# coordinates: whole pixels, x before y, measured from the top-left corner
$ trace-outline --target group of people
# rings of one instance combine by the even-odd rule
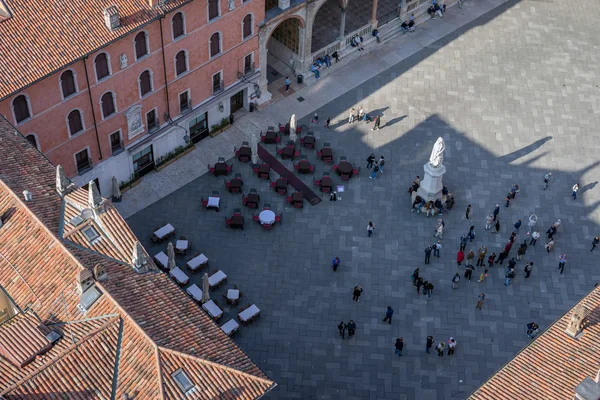
[[[411,211],[417,210],[418,214],[424,209],[427,217],[437,214],[442,216],[444,210],[452,210],[455,201],[453,195],[449,192],[448,188],[445,184],[442,189],[442,198],[426,202],[421,196],[417,195],[412,203]],[[417,192],[420,186],[420,178],[418,175],[408,190],[409,196],[416,192]]]
[[[437,14],[441,19],[443,17],[443,13],[447,12],[446,11],[446,6],[443,2],[440,6],[437,2],[437,0],[432,0],[432,4],[428,9],[428,14],[433,18],[431,19],[435,19]]]
[[[403,34],[410,32],[414,32],[415,30],[414,25],[415,27],[415,19],[414,14],[411,13],[411,14],[408,20],[403,21],[401,25],[401,29]]]
[[[367,164],[366,168],[372,170],[371,172],[370,179],[376,179],[378,171],[379,172],[383,174],[385,165],[385,160],[383,154],[377,162],[375,156],[373,152],[367,159]]]
[[[419,296],[422,288],[423,295],[426,295],[429,300],[432,296],[434,287],[433,283],[425,280],[419,276],[420,270],[418,267],[411,276],[411,278]],[[439,248],[438,250],[438,258],[439,256]],[[439,240],[438,242],[437,244],[439,244]],[[441,244],[440,247],[441,249]]]

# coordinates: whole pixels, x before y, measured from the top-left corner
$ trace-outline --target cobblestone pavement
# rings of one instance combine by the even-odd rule
[[[316,110],[322,119],[331,115],[333,130],[327,131],[304,118],[299,122],[315,131],[319,144],[330,141],[337,157],[343,155],[362,167],[361,175],[346,182],[342,200],[293,210],[251,174],[249,167],[234,160],[234,170],[244,173],[245,191],[254,186],[283,217],[283,223],[266,232],[251,222],[251,210],[243,210],[249,225],[242,231],[227,230],[223,219],[242,203],[240,196],[225,193],[222,179],[205,175],[127,219],[152,255],[166,247],[149,242],[152,229],[168,221],[193,242],[194,250],[208,255],[212,268],[220,268],[229,276],[228,284],[211,295],[218,300],[229,285],[237,284],[243,292],[242,305],[255,303],[262,311],[261,320],[241,329],[235,340],[278,384],[268,399],[462,399],[528,343],[524,326],[533,320],[545,329],[600,281],[597,254],[589,252],[592,237],[600,234],[599,143],[600,110],[598,44],[600,5],[594,0],[554,1],[511,1],[419,51]],[[524,221],[534,212],[543,233],[557,218],[562,220],[553,252],[546,254],[541,243],[528,249],[525,259],[536,262],[531,278],[526,280],[519,262],[516,278],[508,287],[504,285],[504,268],[493,266],[485,283],[462,281],[458,290],[452,290],[450,279],[457,270],[455,259],[460,237],[473,223],[478,237],[466,250],[486,245],[489,251],[500,251],[518,218]],[[435,219],[411,213],[406,189],[415,175],[421,175],[436,137],[446,140],[444,181],[456,197],[456,207],[444,215],[446,223],[441,258],[423,266],[423,247],[432,242]],[[503,205],[500,212],[501,232],[495,236],[483,230],[485,215],[502,200],[513,182],[520,185],[520,192],[507,210]],[[346,124],[349,108],[360,103],[370,112],[383,112],[382,130],[373,132],[364,123]],[[439,358],[424,351],[425,337],[431,334],[438,341],[454,336],[458,343],[455,356]],[[409,278],[415,267],[436,286],[431,301],[417,295]],[[387,159],[385,173],[374,180],[369,179],[364,162],[371,150]],[[223,194],[224,209],[219,213],[202,211],[199,200],[216,188]],[[340,340],[336,327],[339,321],[356,320],[358,334],[350,340]],[[347,68],[332,78],[347,88],[361,81],[361,72]],[[382,48],[371,52],[372,62],[384,62],[394,55]],[[394,355],[394,340],[404,336],[405,352],[401,359]],[[557,274],[559,253],[569,255],[564,275]],[[391,326],[381,321],[388,304],[395,310]],[[542,190],[543,175],[550,170],[555,177],[548,190]],[[365,289],[358,303],[352,301],[352,289],[357,283]],[[482,312],[474,308],[478,293],[487,293]],[[373,237],[366,237],[367,221],[373,220],[377,228]],[[335,273],[328,267],[336,254],[343,264]],[[576,201],[570,199],[571,187],[577,181],[581,188]],[[395,44],[410,48],[414,40],[406,36]],[[464,207],[472,203],[471,221],[464,220]],[[224,322],[235,315],[237,309],[226,307]],[[315,178],[328,169],[318,161]],[[432,21],[444,29],[447,19]],[[477,7],[477,1],[469,0],[465,7]],[[524,238],[525,226],[519,231],[518,242]],[[314,152],[305,151],[313,162]]]

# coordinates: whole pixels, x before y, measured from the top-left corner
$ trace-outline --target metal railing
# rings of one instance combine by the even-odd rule
[[[117,143],[111,144],[111,151],[112,155],[115,155],[123,151],[124,149],[124,144],[123,140],[119,140],[119,142]]]
[[[356,36],[363,37],[363,40],[364,39],[370,35],[372,31],[372,25],[368,24],[351,33],[345,37],[345,45],[346,47],[351,45],[352,39]]]
[[[317,51],[312,53],[313,61],[313,62],[317,60],[318,58],[323,57],[328,54],[330,55],[334,52],[339,50],[341,46],[341,43],[338,39],[336,42],[329,45]]]
[[[222,92],[224,89],[224,81],[222,80],[215,84],[213,81],[213,95]]]

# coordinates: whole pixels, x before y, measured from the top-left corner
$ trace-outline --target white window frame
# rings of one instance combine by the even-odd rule
[[[148,114],[149,114],[154,111],[155,115],[155,118],[158,119],[158,112],[157,107],[155,107],[151,109],[144,114],[147,132],[150,132],[159,128],[159,126],[154,127],[156,128],[150,129],[148,121]]]
[[[217,8],[218,14],[215,18],[211,20],[210,17],[210,0],[207,0],[207,23],[209,23],[213,22],[217,20],[222,16],[221,5],[221,0],[217,0]]]
[[[187,16],[184,11],[180,10],[176,13],[175,13],[171,19],[171,32],[172,42],[175,42],[180,40],[186,37],[187,35]],[[173,21],[174,17],[177,13],[181,13],[183,18],[182,20],[183,24],[183,34],[180,36],[176,38],[174,37],[173,26]]]
[[[35,146],[37,150],[41,151],[39,139],[38,135],[32,132],[31,132],[24,136],[26,140],[28,136],[32,136],[34,138],[35,142]]]
[[[214,87],[213,85],[214,81],[214,77],[215,75],[219,75],[219,82],[223,81],[224,83],[223,74],[223,70],[219,70],[219,71],[211,75],[211,95],[214,95]],[[223,88],[224,89],[220,91],[222,91],[225,89]],[[219,91],[218,93],[220,93]]]
[[[99,100],[100,114],[101,112],[102,121],[118,114],[117,95],[114,91],[110,90],[107,90],[100,95]],[[113,96],[113,102],[115,111],[111,114],[110,115],[105,117],[103,113],[102,104],[102,98],[105,94],[110,92]]]
[[[249,13],[243,16],[241,23],[241,38],[242,42],[251,38],[254,36],[254,22],[255,18],[253,13]],[[244,20],[249,14],[251,17],[250,22],[251,32],[249,36],[245,37],[244,36]]]
[[[251,60],[251,63],[254,63],[255,61],[254,50],[253,52],[246,54],[242,59],[242,69],[244,74],[246,73],[245,68],[245,58],[248,56],[250,56]],[[256,70],[256,65],[255,68]]]
[[[113,155],[112,148],[111,136],[116,133],[118,133],[120,142],[124,141],[123,140],[122,129],[119,129],[113,132],[108,135],[109,148],[111,149],[111,155]],[[124,147],[123,145],[123,149],[124,151]]]
[[[193,392],[195,388],[196,387],[192,381],[182,368],[179,368],[171,374],[172,379],[174,380],[178,388],[185,394],[191,394],[192,390]],[[187,388],[183,387],[179,380],[175,377],[180,373],[184,376],[186,380],[190,383],[191,387]]]
[[[142,99],[154,93],[154,74],[152,70],[148,68],[143,70],[138,77],[138,90],[140,99]],[[150,77],[150,91],[147,93],[143,95],[142,93],[141,82],[141,75],[148,70]]]
[[[102,82],[102,81],[106,80],[112,76],[111,58],[109,53],[105,51],[103,51],[95,56],[93,60],[93,64],[94,74],[96,81],[96,83]],[[96,59],[100,54],[105,54],[107,59],[107,63],[109,74],[103,78],[99,79],[98,78],[96,67]]]
[[[61,98],[63,101],[71,98],[77,95],[79,92],[78,84],[77,79],[77,75],[76,71],[70,68],[67,68],[61,72],[58,78],[59,88],[61,94]],[[70,71],[73,75],[75,89],[74,93],[65,97],[63,92],[62,83],[62,76],[66,71]]]
[[[221,32],[219,31],[215,31],[209,36],[208,41],[209,59],[211,60],[216,58],[223,54],[224,50],[223,49],[223,36]],[[219,36],[219,52],[213,56],[212,54],[211,56],[211,39],[214,34],[218,34]]]
[[[90,243],[94,243],[99,237],[100,239],[100,233],[95,227],[90,224],[88,224],[88,225],[81,229],[81,232],[84,236]],[[90,229],[92,230],[92,231],[95,235],[91,240],[85,232]]]
[[[132,42],[135,62],[137,62],[146,58],[151,54],[150,44],[149,41],[149,35],[148,31],[144,29],[137,32],[134,34]],[[145,35],[146,47],[147,53],[142,56],[138,58],[136,49],[135,40],[139,33],[144,33]]]
[[[178,94],[178,102],[179,112],[180,116],[182,114],[180,98],[181,98],[181,95],[187,92],[188,101],[192,100],[191,99],[191,89],[189,88],[183,91]],[[193,105],[189,105],[191,106],[187,109],[191,109]]]
[[[87,153],[88,159],[91,160],[91,152],[89,146],[87,146],[82,149],[73,153],[73,159],[75,166],[75,170],[77,174],[78,175],[79,175],[79,171],[77,167],[77,160],[76,155],[81,152],[86,151]],[[92,170],[93,168],[93,161],[92,163]]]
[[[175,55],[173,60],[174,62],[174,74],[175,79],[176,79],[185,75],[190,72],[189,57],[189,52],[185,49],[180,49]],[[177,55],[182,51],[184,52],[186,57],[185,61],[186,65],[186,70],[182,73],[178,75],[177,72]]]
[[[26,93],[22,92],[17,94],[11,99],[10,106],[13,118],[14,123],[15,127],[23,124],[33,119],[33,114],[31,104],[31,99],[29,95]],[[29,117],[19,122],[16,121],[16,115],[14,109],[14,102],[17,97],[21,96],[22,95],[25,97],[28,109],[29,115]]]
[[[85,120],[83,112],[80,108],[74,108],[69,111],[66,116],[66,122],[67,130],[69,134],[69,137],[72,138],[81,134],[85,132],[86,131]],[[82,126],[82,130],[78,132],[74,133],[73,134],[70,130],[69,119],[69,115],[74,111],[78,111],[80,116]]]

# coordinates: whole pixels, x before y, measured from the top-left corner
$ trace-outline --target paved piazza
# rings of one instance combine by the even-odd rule
[[[356,87],[351,83],[361,74],[349,65],[330,78],[353,89],[316,111],[322,120],[331,115],[333,129],[328,132],[305,117],[299,122],[315,131],[319,145],[330,141],[336,156],[345,155],[363,169],[359,177],[346,182],[342,200],[293,209],[252,175],[248,165],[233,161],[234,172],[243,173],[245,191],[254,187],[283,217],[283,223],[266,232],[251,221],[252,210],[242,209],[248,225],[243,231],[225,229],[225,218],[241,205],[241,196],[225,192],[222,177],[202,176],[127,220],[152,255],[167,247],[150,243],[152,229],[168,221],[193,242],[193,251],[207,254],[212,268],[222,269],[229,277],[227,284],[211,295],[223,305],[222,294],[229,285],[237,284],[243,293],[242,305],[256,303],[263,317],[248,327],[242,327],[235,340],[279,385],[266,398],[276,399],[462,399],[528,343],[525,325],[534,320],[544,329],[600,281],[599,252],[589,253],[593,236],[600,235],[600,186],[600,140],[599,37],[600,4],[595,0],[526,0],[510,1]],[[483,245],[499,253],[518,218],[525,221],[517,239],[522,240],[529,214],[537,213],[542,234],[556,219],[562,219],[554,250],[548,255],[541,244],[528,249],[525,259],[536,262],[531,278],[525,281],[522,262],[518,263],[516,279],[506,288],[503,267],[493,267],[485,283],[461,281],[459,290],[452,290],[450,279],[458,271],[455,260],[460,236],[474,223],[478,238],[467,250]],[[432,241],[436,219],[411,213],[407,188],[414,177],[421,174],[438,135],[446,140],[445,181],[456,198],[456,207],[445,215],[446,225],[441,258],[423,266],[423,248]],[[508,208],[500,207],[501,234],[495,236],[483,230],[485,215],[503,200],[512,183],[519,183],[520,192]],[[348,108],[360,104],[369,112],[383,111],[382,130],[373,133],[365,123],[346,124]],[[432,334],[438,342],[454,336],[458,343],[455,356],[439,358],[424,351],[426,336]],[[421,275],[436,284],[430,301],[416,295],[409,276],[416,267],[421,267]],[[364,163],[371,150],[387,159],[385,173],[375,180],[370,180]],[[201,209],[200,198],[220,189],[225,207],[218,213]],[[351,318],[357,323],[357,334],[350,340],[340,340],[336,325]],[[394,341],[402,335],[406,351],[401,359],[394,354]],[[384,46],[367,56],[373,64],[389,55]],[[365,289],[359,303],[352,302],[352,289],[357,283]],[[381,322],[388,304],[395,309],[392,325]],[[558,275],[558,254],[569,255],[564,274]],[[550,170],[555,177],[548,190],[542,191],[543,175]],[[478,293],[487,293],[483,311],[474,310]],[[395,46],[414,46],[413,38],[406,36],[394,41]],[[329,266],[334,255],[341,257],[342,265],[335,274]],[[374,236],[368,239],[365,227],[370,219],[377,225]],[[466,204],[473,204],[472,222],[463,219]],[[576,202],[570,199],[573,183],[581,184]],[[314,178],[330,169],[318,161]],[[236,315],[236,309],[226,308],[223,322]],[[425,30],[445,20],[428,21]],[[468,0],[466,7],[475,7],[478,0]],[[314,162],[315,152],[303,151]],[[275,145],[265,145],[274,153]]]

